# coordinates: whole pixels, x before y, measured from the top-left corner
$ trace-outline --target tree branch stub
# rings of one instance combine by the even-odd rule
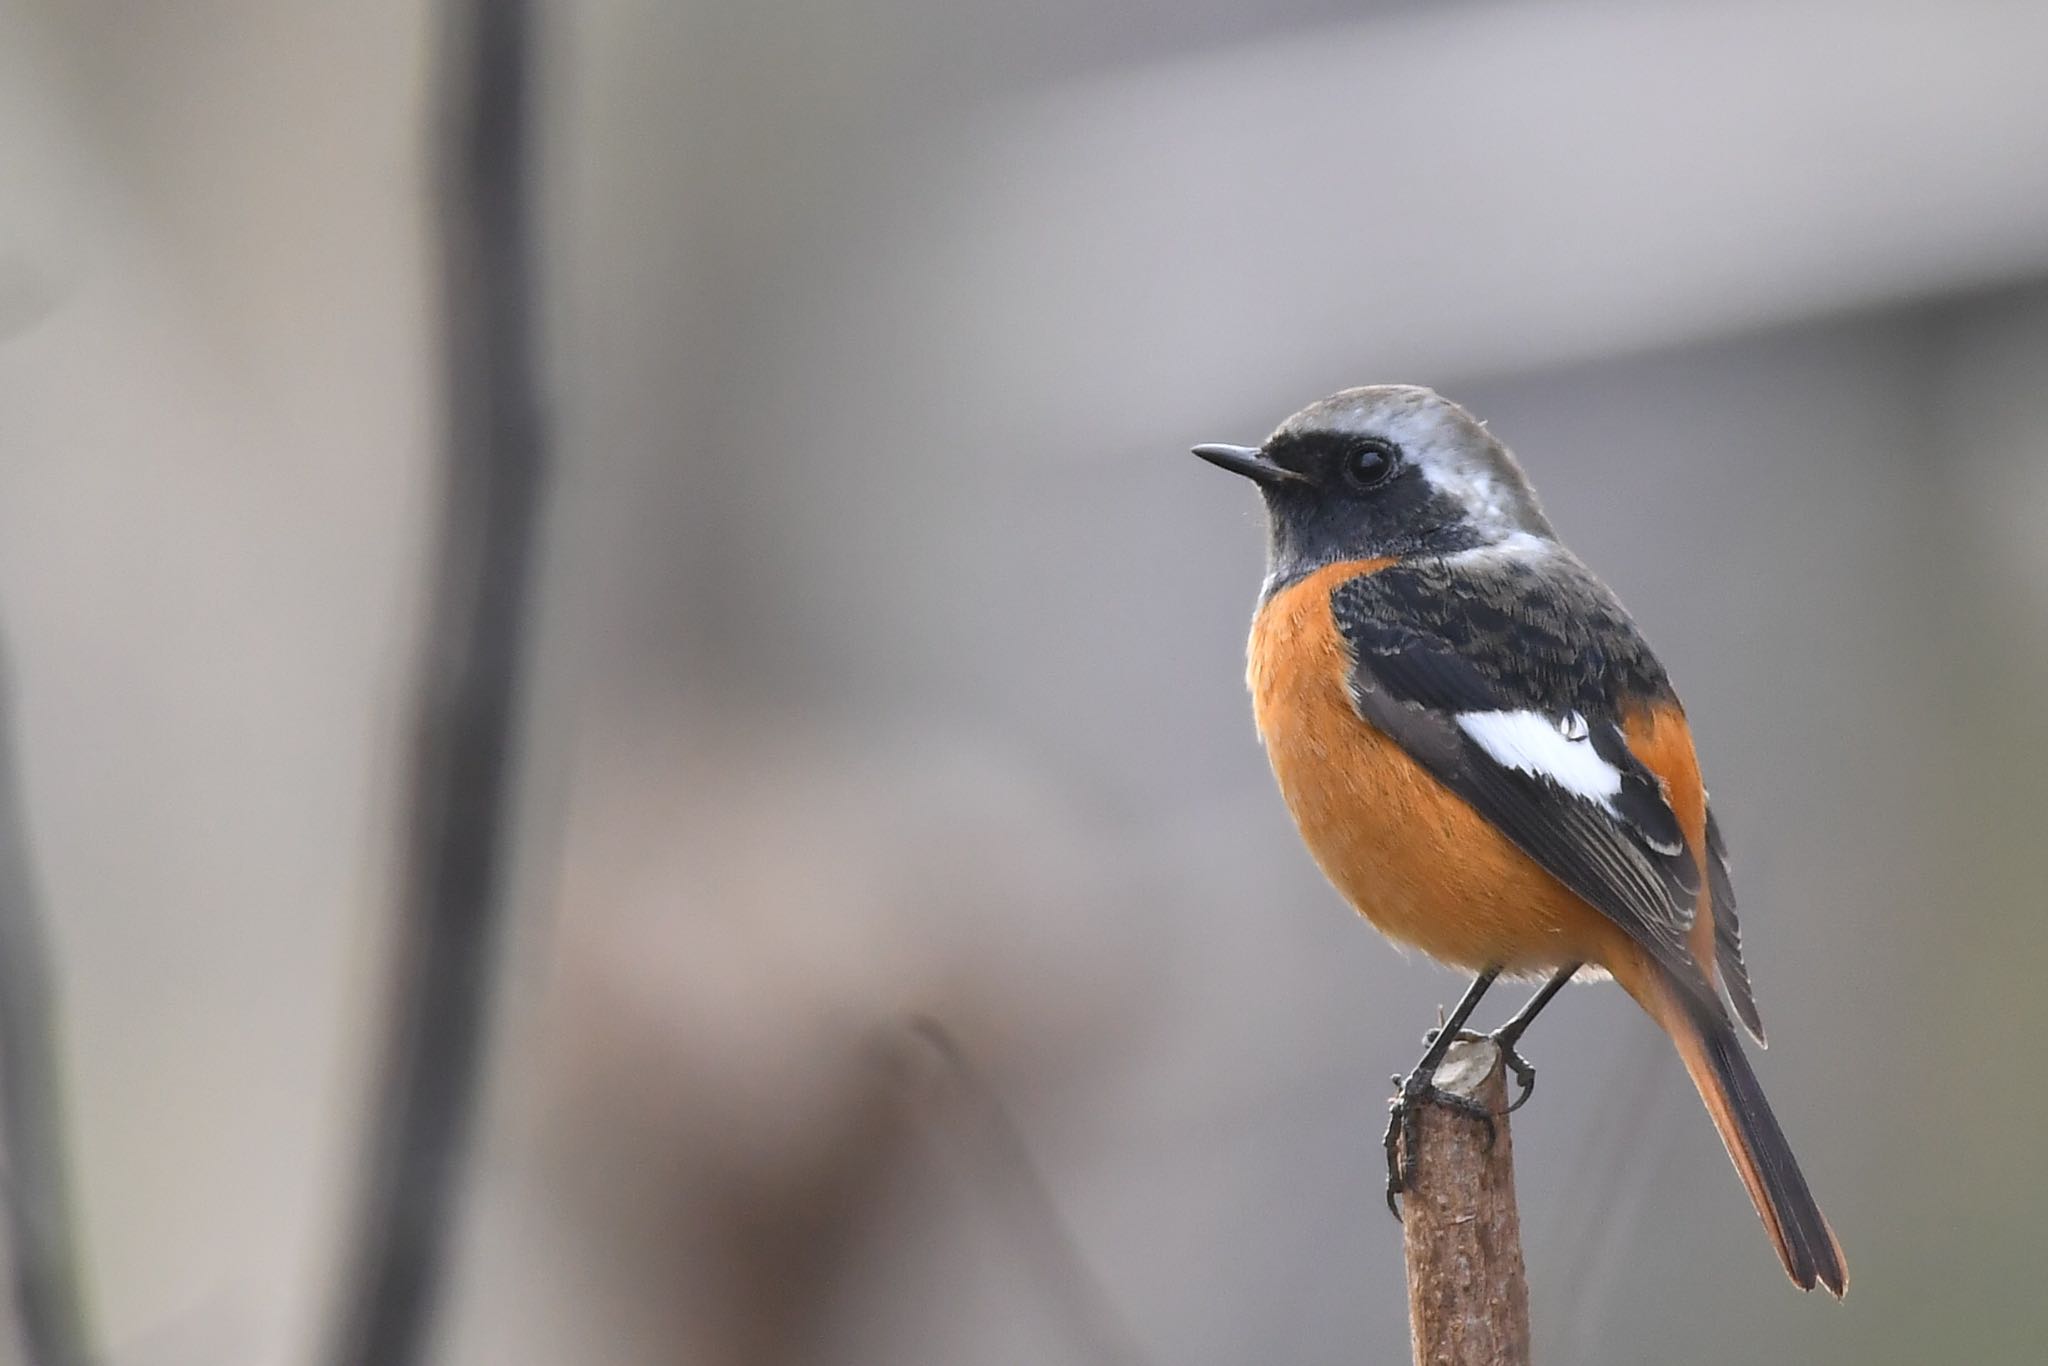
[[[1454,1042],[1436,1073],[1435,1084],[1442,1093],[1479,1101],[1494,1114],[1495,1137],[1489,1145],[1486,1124],[1474,1117],[1432,1102],[1422,1108],[1415,1176],[1401,1203],[1413,1356],[1416,1366],[1527,1366],[1530,1361],[1528,1297],[1516,1204],[1503,1063],[1499,1047],[1484,1039]]]

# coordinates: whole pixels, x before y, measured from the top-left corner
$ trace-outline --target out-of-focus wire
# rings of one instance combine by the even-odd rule
[[[950,1102],[959,1121],[954,1130],[968,1157],[981,1172],[976,1186],[998,1199],[1000,1225],[1022,1254],[1029,1273],[1064,1325],[1081,1359],[1107,1366],[1145,1366],[1146,1360],[1108,1294],[1093,1274],[1034,1161],[1011,1113],[943,1024],[927,1015],[908,1020],[904,1033],[910,1047],[904,1058],[939,1100]]]
[[[1671,1063],[1663,1041],[1647,1030],[1636,1030],[1612,1073],[1618,1079],[1600,1088],[1598,1101],[1583,1107],[1587,1136],[1572,1149],[1579,1154],[1562,1189],[1587,1195],[1566,1205],[1576,1216],[1557,1224],[1543,1237],[1532,1263],[1559,1270],[1558,1290],[1551,1302],[1566,1307],[1556,1318],[1568,1336],[1557,1359],[1584,1363],[1598,1360],[1598,1342],[1606,1304],[1616,1286],[1641,1223],[1643,1206],[1670,1145],[1664,1140],[1677,1112],[1670,1089],[1659,1085],[1658,1077]]]

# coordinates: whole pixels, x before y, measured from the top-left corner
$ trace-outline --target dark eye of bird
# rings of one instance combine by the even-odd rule
[[[1389,443],[1375,439],[1363,442],[1346,455],[1344,465],[1345,475],[1349,482],[1359,489],[1372,489],[1386,482],[1399,466],[1399,450]]]

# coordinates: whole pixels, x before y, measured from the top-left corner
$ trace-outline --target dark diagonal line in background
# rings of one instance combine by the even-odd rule
[[[957,1135],[977,1169],[982,1190],[995,1199],[1003,1230],[1023,1259],[1029,1277],[1068,1334],[1077,1359],[1105,1366],[1146,1366],[1147,1361],[1103,1285],[1096,1279],[1008,1108],[944,1025],[930,1016],[917,1016],[907,1022],[906,1040],[924,1052],[923,1060],[939,1091],[960,1108]]]

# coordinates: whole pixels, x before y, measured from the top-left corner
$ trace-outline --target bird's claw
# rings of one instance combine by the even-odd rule
[[[1433,1103],[1479,1120],[1486,1125],[1488,1152],[1492,1150],[1498,1134],[1494,1113],[1482,1102],[1440,1090],[1434,1083],[1434,1066],[1426,1069],[1419,1067],[1404,1078],[1397,1074],[1392,1079],[1397,1094],[1389,1101],[1390,1116],[1383,1140],[1387,1166],[1386,1200],[1390,1213],[1400,1222],[1399,1197],[1411,1188],[1415,1179],[1420,1141],[1420,1119],[1422,1106]]]
[[[1505,1067],[1517,1083],[1517,1095],[1507,1108],[1506,1113],[1512,1114],[1526,1104],[1533,1094],[1536,1082],[1536,1069],[1515,1047],[1518,1037],[1503,1030],[1487,1035],[1468,1030],[1461,1030],[1457,1037],[1457,1041],[1490,1042],[1498,1049]],[[1425,1046],[1433,1044],[1440,1032],[1432,1029],[1425,1037]]]
[[[1500,1051],[1504,1064],[1516,1080],[1518,1091],[1516,1098],[1508,1105],[1506,1113],[1512,1114],[1526,1104],[1533,1094],[1536,1082],[1536,1069],[1516,1049],[1512,1041],[1496,1035],[1491,1038]]]

